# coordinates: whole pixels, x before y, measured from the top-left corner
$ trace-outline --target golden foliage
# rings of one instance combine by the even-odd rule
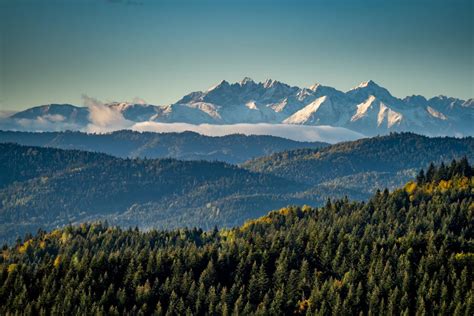
[[[31,246],[32,242],[31,238],[30,240],[25,241],[18,249],[18,251],[21,255],[22,254],[26,253],[30,246]]]
[[[311,304],[309,300],[307,299],[303,299],[305,300],[300,300],[298,303],[298,308],[297,313],[301,314],[305,314],[307,310],[310,306]]]
[[[474,193],[474,177],[469,178],[465,177],[456,177],[448,180],[441,180],[438,182],[433,182],[429,183],[419,186],[415,182],[411,181],[407,183],[404,187],[405,192],[409,193],[410,200],[413,201],[416,193],[426,194],[431,195],[435,193],[444,193],[450,190],[459,190],[464,191],[469,190]]]
[[[45,238],[56,239],[60,238],[62,234],[62,231],[60,229],[56,229],[51,232],[52,233],[47,234]]]
[[[410,195],[412,195],[415,191],[417,187],[417,183],[416,183],[412,181],[411,181],[407,183],[404,188],[406,192]]]
[[[474,265],[474,253],[457,253],[456,255],[455,253],[454,259],[456,262],[467,265]]]
[[[438,184],[438,189],[442,192],[444,192],[448,190],[452,187],[452,182],[451,180],[445,181],[447,180],[441,180]]]
[[[10,273],[14,272],[17,268],[18,264],[14,263],[13,263],[9,265],[7,269],[8,273]]]
[[[68,242],[66,241],[68,241],[70,237],[69,233],[65,232],[63,232],[60,239],[61,243],[64,244]]]
[[[61,266],[62,259],[60,255],[58,255],[54,261],[53,265],[54,265],[55,268],[59,268],[60,264]]]
[[[235,241],[235,231],[233,230],[225,229],[221,229],[223,230],[219,231],[219,235],[220,237],[228,242],[232,242]]]
[[[257,219],[248,221],[243,224],[240,230],[242,231],[246,231],[247,230],[252,226],[259,224],[268,224],[272,223],[272,219],[267,215],[268,216],[264,216]]]
[[[335,289],[339,289],[342,288],[343,284],[344,283],[340,280],[334,280],[333,286]]]

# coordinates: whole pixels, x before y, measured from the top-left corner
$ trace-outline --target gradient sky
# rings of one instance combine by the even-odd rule
[[[414,93],[430,97],[441,94],[463,98],[474,97],[474,12],[472,0],[391,0],[316,0],[312,1],[242,0],[0,0],[0,110],[17,110],[41,104],[56,103],[82,104],[81,95],[85,94],[106,101],[125,101],[139,97],[153,104],[170,104],[191,91],[203,90],[222,80],[237,81],[248,75],[259,82],[271,77],[292,85],[307,86],[317,82],[345,90],[371,78],[400,98]]]

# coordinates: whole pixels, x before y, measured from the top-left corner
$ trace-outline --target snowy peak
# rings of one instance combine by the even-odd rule
[[[332,101],[326,96],[318,98],[283,121],[283,123],[292,124],[319,125],[328,125],[333,123],[337,118],[337,113],[333,106]]]
[[[348,128],[368,136],[388,133],[392,131],[408,131],[432,135],[474,135],[474,99],[463,100],[450,97],[440,96],[427,99],[422,96],[414,95],[400,99],[392,96],[388,90],[371,80],[366,81],[346,92],[317,83],[305,88],[289,85],[273,79],[268,79],[263,82],[257,82],[246,76],[240,81],[233,83],[223,80],[207,90],[189,93],[175,103],[165,106],[156,106],[139,101],[110,103],[105,105],[118,111],[127,120],[136,122],[151,121],[170,123],[178,122],[196,124],[227,124],[252,123],[326,125]],[[36,130],[46,129],[57,130],[64,126],[69,129],[79,129],[90,123],[90,108],[65,104],[53,104],[31,108],[0,120],[0,127],[5,129]]]
[[[238,83],[242,86],[244,86],[248,84],[255,84],[255,82],[253,81],[254,80],[248,77],[245,77]]]
[[[278,85],[282,84],[278,81],[271,79],[266,79],[264,83],[263,82],[263,87],[266,89],[271,88],[277,85]]]
[[[48,104],[30,108],[20,112],[13,114],[10,118],[19,120],[23,119],[28,120],[45,119],[49,121],[64,121],[85,122],[87,118],[87,108],[83,107],[79,107],[74,105],[68,104]]]
[[[316,91],[321,85],[320,83],[315,83],[308,88],[308,89],[312,91]]]
[[[362,103],[357,105],[357,110],[355,114],[351,117],[351,123],[357,124],[362,128],[371,128],[369,127],[385,128],[389,129],[393,127],[402,123],[404,117],[403,115],[376,98],[375,96],[371,95]]]
[[[369,80],[361,83],[356,87],[350,90],[353,90],[363,88],[381,88],[380,86],[376,84],[373,80]]]
[[[268,79],[263,82],[257,82],[246,76],[241,81],[233,83],[223,80],[208,90],[190,93],[174,104],[154,114],[153,119],[162,122],[184,122],[198,124],[276,123],[314,125],[330,125],[349,128],[367,135],[383,134],[392,131],[408,131],[436,135],[444,134],[473,135],[474,131],[472,124],[474,117],[474,108],[472,99],[467,101],[442,96],[429,99],[416,95],[400,99],[395,97],[385,88],[371,80],[365,81],[347,92],[343,92],[331,87],[316,83],[306,88],[295,87],[273,79]]]
[[[229,82],[225,81],[227,80],[222,80],[222,81],[215,85],[211,87],[207,90],[207,92],[211,92],[217,90],[228,87],[229,86]]]
[[[354,92],[357,91],[361,91],[384,92],[388,92],[388,90],[377,84],[372,80],[368,80],[359,84],[359,85],[349,90],[348,93]]]
[[[383,101],[388,102],[392,104],[398,104],[400,100],[392,96],[388,90],[380,86],[371,80],[367,80],[369,81],[363,82],[356,87],[348,91],[346,94],[357,102],[364,102],[370,95],[374,96]]]

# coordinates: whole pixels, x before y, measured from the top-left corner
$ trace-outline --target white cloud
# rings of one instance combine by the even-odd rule
[[[134,104],[141,104],[143,105],[148,104],[144,99],[139,97],[135,97],[131,102]]]
[[[301,141],[322,141],[332,143],[358,139],[364,137],[364,135],[345,128],[328,126],[313,126],[282,124],[270,124],[266,123],[252,124],[243,123],[226,125],[175,123],[163,123],[151,121],[135,122],[125,119],[118,107],[111,107],[94,98],[83,95],[84,104],[89,110],[89,122],[86,126],[73,123],[69,123],[63,115],[45,115],[30,119],[18,119],[14,120],[0,119],[0,128],[8,130],[39,131],[77,130],[90,133],[106,133],[118,130],[128,129],[138,131],[158,132],[162,133],[192,131],[203,135],[214,136],[222,136],[232,134],[259,135],[271,135]]]
[[[11,130],[36,132],[49,131],[79,130],[82,127],[77,124],[64,122],[65,118],[61,115],[44,115],[46,116],[41,116],[34,119],[29,119],[23,118],[21,119],[0,121],[0,125],[2,129]]]
[[[311,126],[280,124],[268,124],[264,123],[254,124],[238,124],[224,125],[202,124],[198,125],[183,123],[169,123],[147,122],[139,122],[130,127],[130,129],[137,131],[162,132],[160,133],[191,131],[201,134],[211,136],[222,136],[232,134],[259,135],[269,135],[287,138],[299,141],[323,141],[333,143],[344,141],[353,140],[365,137],[364,135],[345,128],[326,126]]]
[[[48,114],[41,117],[44,119],[51,122],[61,122],[65,121],[66,118],[62,115],[58,114],[51,115],[53,114]]]
[[[253,124],[234,124],[226,125],[175,123],[163,123],[150,121],[140,122],[133,122],[125,119],[120,111],[113,107],[106,106],[105,104],[93,98],[84,95],[83,99],[90,112],[89,117],[90,123],[82,130],[86,132],[101,133],[111,132],[116,130],[129,129],[137,131],[160,132],[162,133],[192,131],[203,135],[212,136],[222,136],[232,134],[259,135],[271,135],[301,141],[323,141],[331,143],[361,138],[365,135],[344,128],[327,126],[311,126],[280,124],[269,124],[265,123]]]
[[[99,133],[108,132],[121,129],[125,129],[130,128],[133,124],[133,122],[125,119],[120,111],[115,108],[107,106],[103,103],[94,98],[87,96],[88,95],[83,95],[84,104],[89,108],[89,119],[90,123],[86,126],[84,130],[88,132]]]

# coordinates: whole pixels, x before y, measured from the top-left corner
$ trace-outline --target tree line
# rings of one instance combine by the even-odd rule
[[[430,167],[421,177],[392,192],[387,190],[377,191],[368,202],[354,202],[346,198],[327,201],[323,207],[288,207],[248,222],[238,228],[220,230],[182,229],[167,231],[129,229],[125,230],[102,223],[83,224],[27,236],[13,245],[2,247],[0,259],[0,314],[26,314],[171,315],[467,315],[474,313],[474,198],[474,179],[472,167],[463,159],[448,166]]]

